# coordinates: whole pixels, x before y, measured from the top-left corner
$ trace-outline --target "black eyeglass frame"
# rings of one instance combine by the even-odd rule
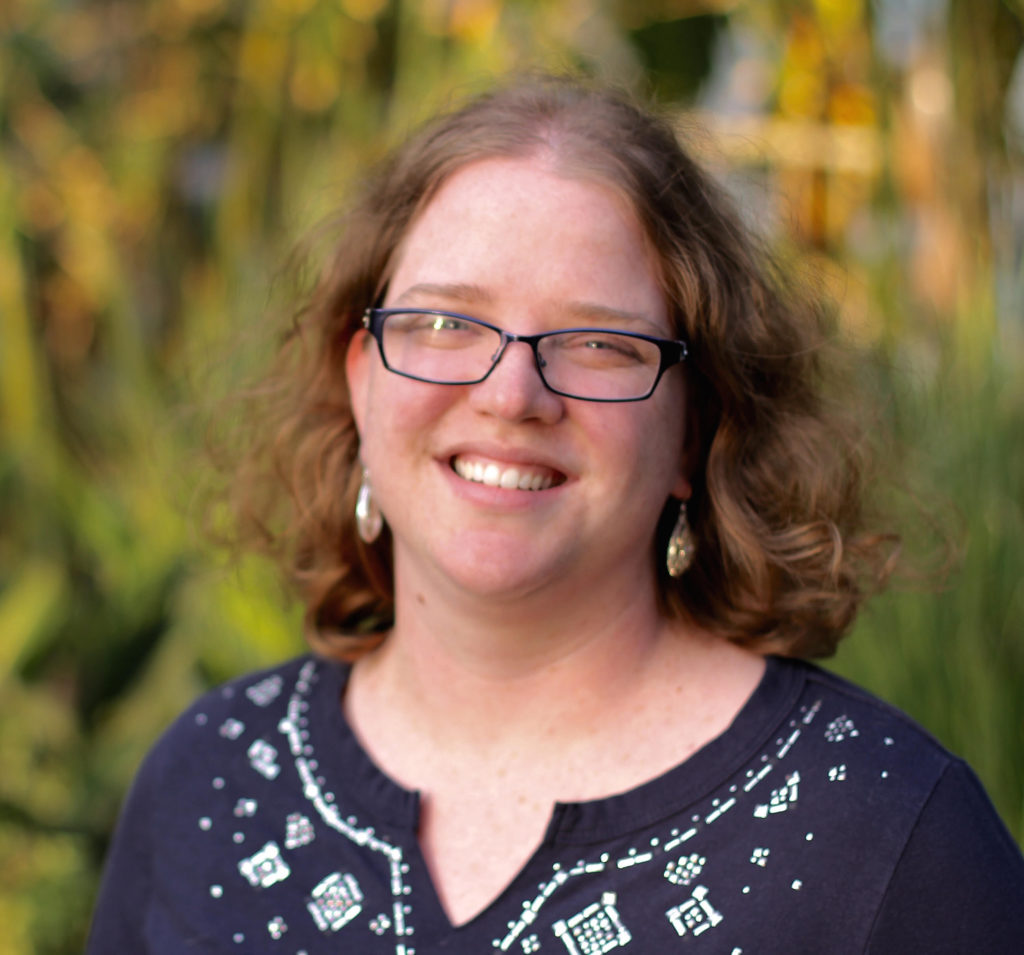
[[[596,327],[578,327],[559,329],[531,335],[517,335],[487,322],[461,313],[442,310],[408,307],[404,308],[367,308],[363,314],[362,325],[376,341],[381,359],[386,369],[397,375],[427,383],[445,385],[473,385],[484,381],[493,371],[510,343],[521,342],[530,346],[541,381],[548,390],[557,395],[578,400],[608,403],[620,403],[647,400],[653,393],[667,369],[683,362],[689,356],[686,341],[666,339],[630,331]],[[651,342],[659,348],[660,364],[653,382],[647,392],[638,396],[623,398],[604,398],[586,397],[559,390],[548,382],[543,371],[545,363],[539,352],[539,343],[547,338],[563,334],[582,332],[610,333]],[[492,357],[490,367],[482,376],[466,381],[457,381],[434,379],[416,375],[396,369],[389,364],[385,354],[383,342],[383,328],[385,320],[392,314],[419,314],[454,318],[489,329],[499,334],[501,343]]]

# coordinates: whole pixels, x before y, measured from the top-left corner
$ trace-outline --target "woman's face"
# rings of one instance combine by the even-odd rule
[[[447,387],[403,378],[384,369],[374,343],[360,331],[348,351],[347,370],[364,463],[371,473],[375,497],[392,531],[397,588],[441,586],[492,599],[521,598],[547,588],[584,587],[584,594],[613,580],[626,580],[632,590],[654,580],[650,555],[655,526],[668,496],[689,496],[684,457],[684,381],[680,368],[669,369],[650,399],[617,405],[564,398],[545,389],[528,344],[512,343],[485,382]],[[634,217],[617,194],[595,183],[561,176],[543,158],[483,160],[470,164],[450,177],[411,227],[397,253],[385,304],[461,312],[519,334],[594,325],[674,338],[653,263]],[[541,485],[538,490],[503,487],[515,469],[520,485]]]

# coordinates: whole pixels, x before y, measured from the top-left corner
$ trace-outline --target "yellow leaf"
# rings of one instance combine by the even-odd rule
[[[387,0],[342,0],[342,7],[345,13],[354,20],[361,22],[368,22],[377,18],[385,7]]]
[[[43,632],[48,621],[59,607],[65,584],[64,575],[58,564],[48,561],[38,560],[29,563],[0,596],[0,683],[4,680],[16,666],[23,655]]]

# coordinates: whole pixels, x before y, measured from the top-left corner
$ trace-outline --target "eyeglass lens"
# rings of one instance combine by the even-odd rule
[[[657,379],[661,363],[661,351],[655,342],[612,331],[589,329],[558,332],[542,338],[537,344],[541,376],[548,386],[558,391],[583,398],[628,399],[647,395]],[[487,375],[501,349],[502,335],[497,330],[458,316],[433,313],[398,312],[387,315],[383,323],[381,339],[386,362],[394,371],[434,382],[456,384],[475,382]]]

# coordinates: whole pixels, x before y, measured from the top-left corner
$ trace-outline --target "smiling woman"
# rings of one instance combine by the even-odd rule
[[[453,172],[410,226],[394,258],[384,303],[390,307],[462,308],[516,331],[475,352],[487,362],[466,387],[446,387],[390,374],[364,334],[358,332],[348,350],[347,373],[362,462],[374,476],[373,487],[391,534],[397,611],[404,587],[425,591],[424,576],[468,594],[486,591],[492,609],[510,602],[523,621],[532,615],[523,595],[543,592],[537,611],[554,601],[563,606],[591,588],[601,593],[629,567],[629,587],[655,592],[655,568],[650,552],[657,522],[670,497],[689,497],[683,422],[684,380],[678,366],[656,388],[661,352],[653,340],[635,339],[651,346],[660,359],[648,365],[571,360],[552,348],[580,313],[601,314],[603,325],[585,333],[585,341],[604,339],[631,315],[633,327],[668,340],[673,331],[665,298],[639,226],[623,201],[608,187],[562,174],[548,149],[534,157],[481,159]],[[554,473],[551,487],[536,491],[466,482],[460,474],[470,464],[506,474],[543,467]],[[449,336],[487,327],[449,318],[442,326]],[[575,398],[630,397],[632,401],[563,400],[572,387],[593,392]],[[416,349],[442,355],[446,364],[465,350]],[[384,337],[396,313],[385,309]]]
[[[240,513],[278,553],[304,601],[313,654],[204,696],[165,736],[146,762],[124,811],[92,931],[91,952],[269,951],[452,952],[666,952],[685,944],[703,952],[1019,952],[1024,944],[1024,864],[970,771],[898,712],[798,658],[829,653],[892,561],[893,537],[864,526],[858,436],[831,413],[821,391],[827,336],[819,307],[778,274],[665,123],[615,93],[562,78],[514,83],[431,122],[381,167],[346,218],[338,246],[282,350],[276,419],[239,473]]]

